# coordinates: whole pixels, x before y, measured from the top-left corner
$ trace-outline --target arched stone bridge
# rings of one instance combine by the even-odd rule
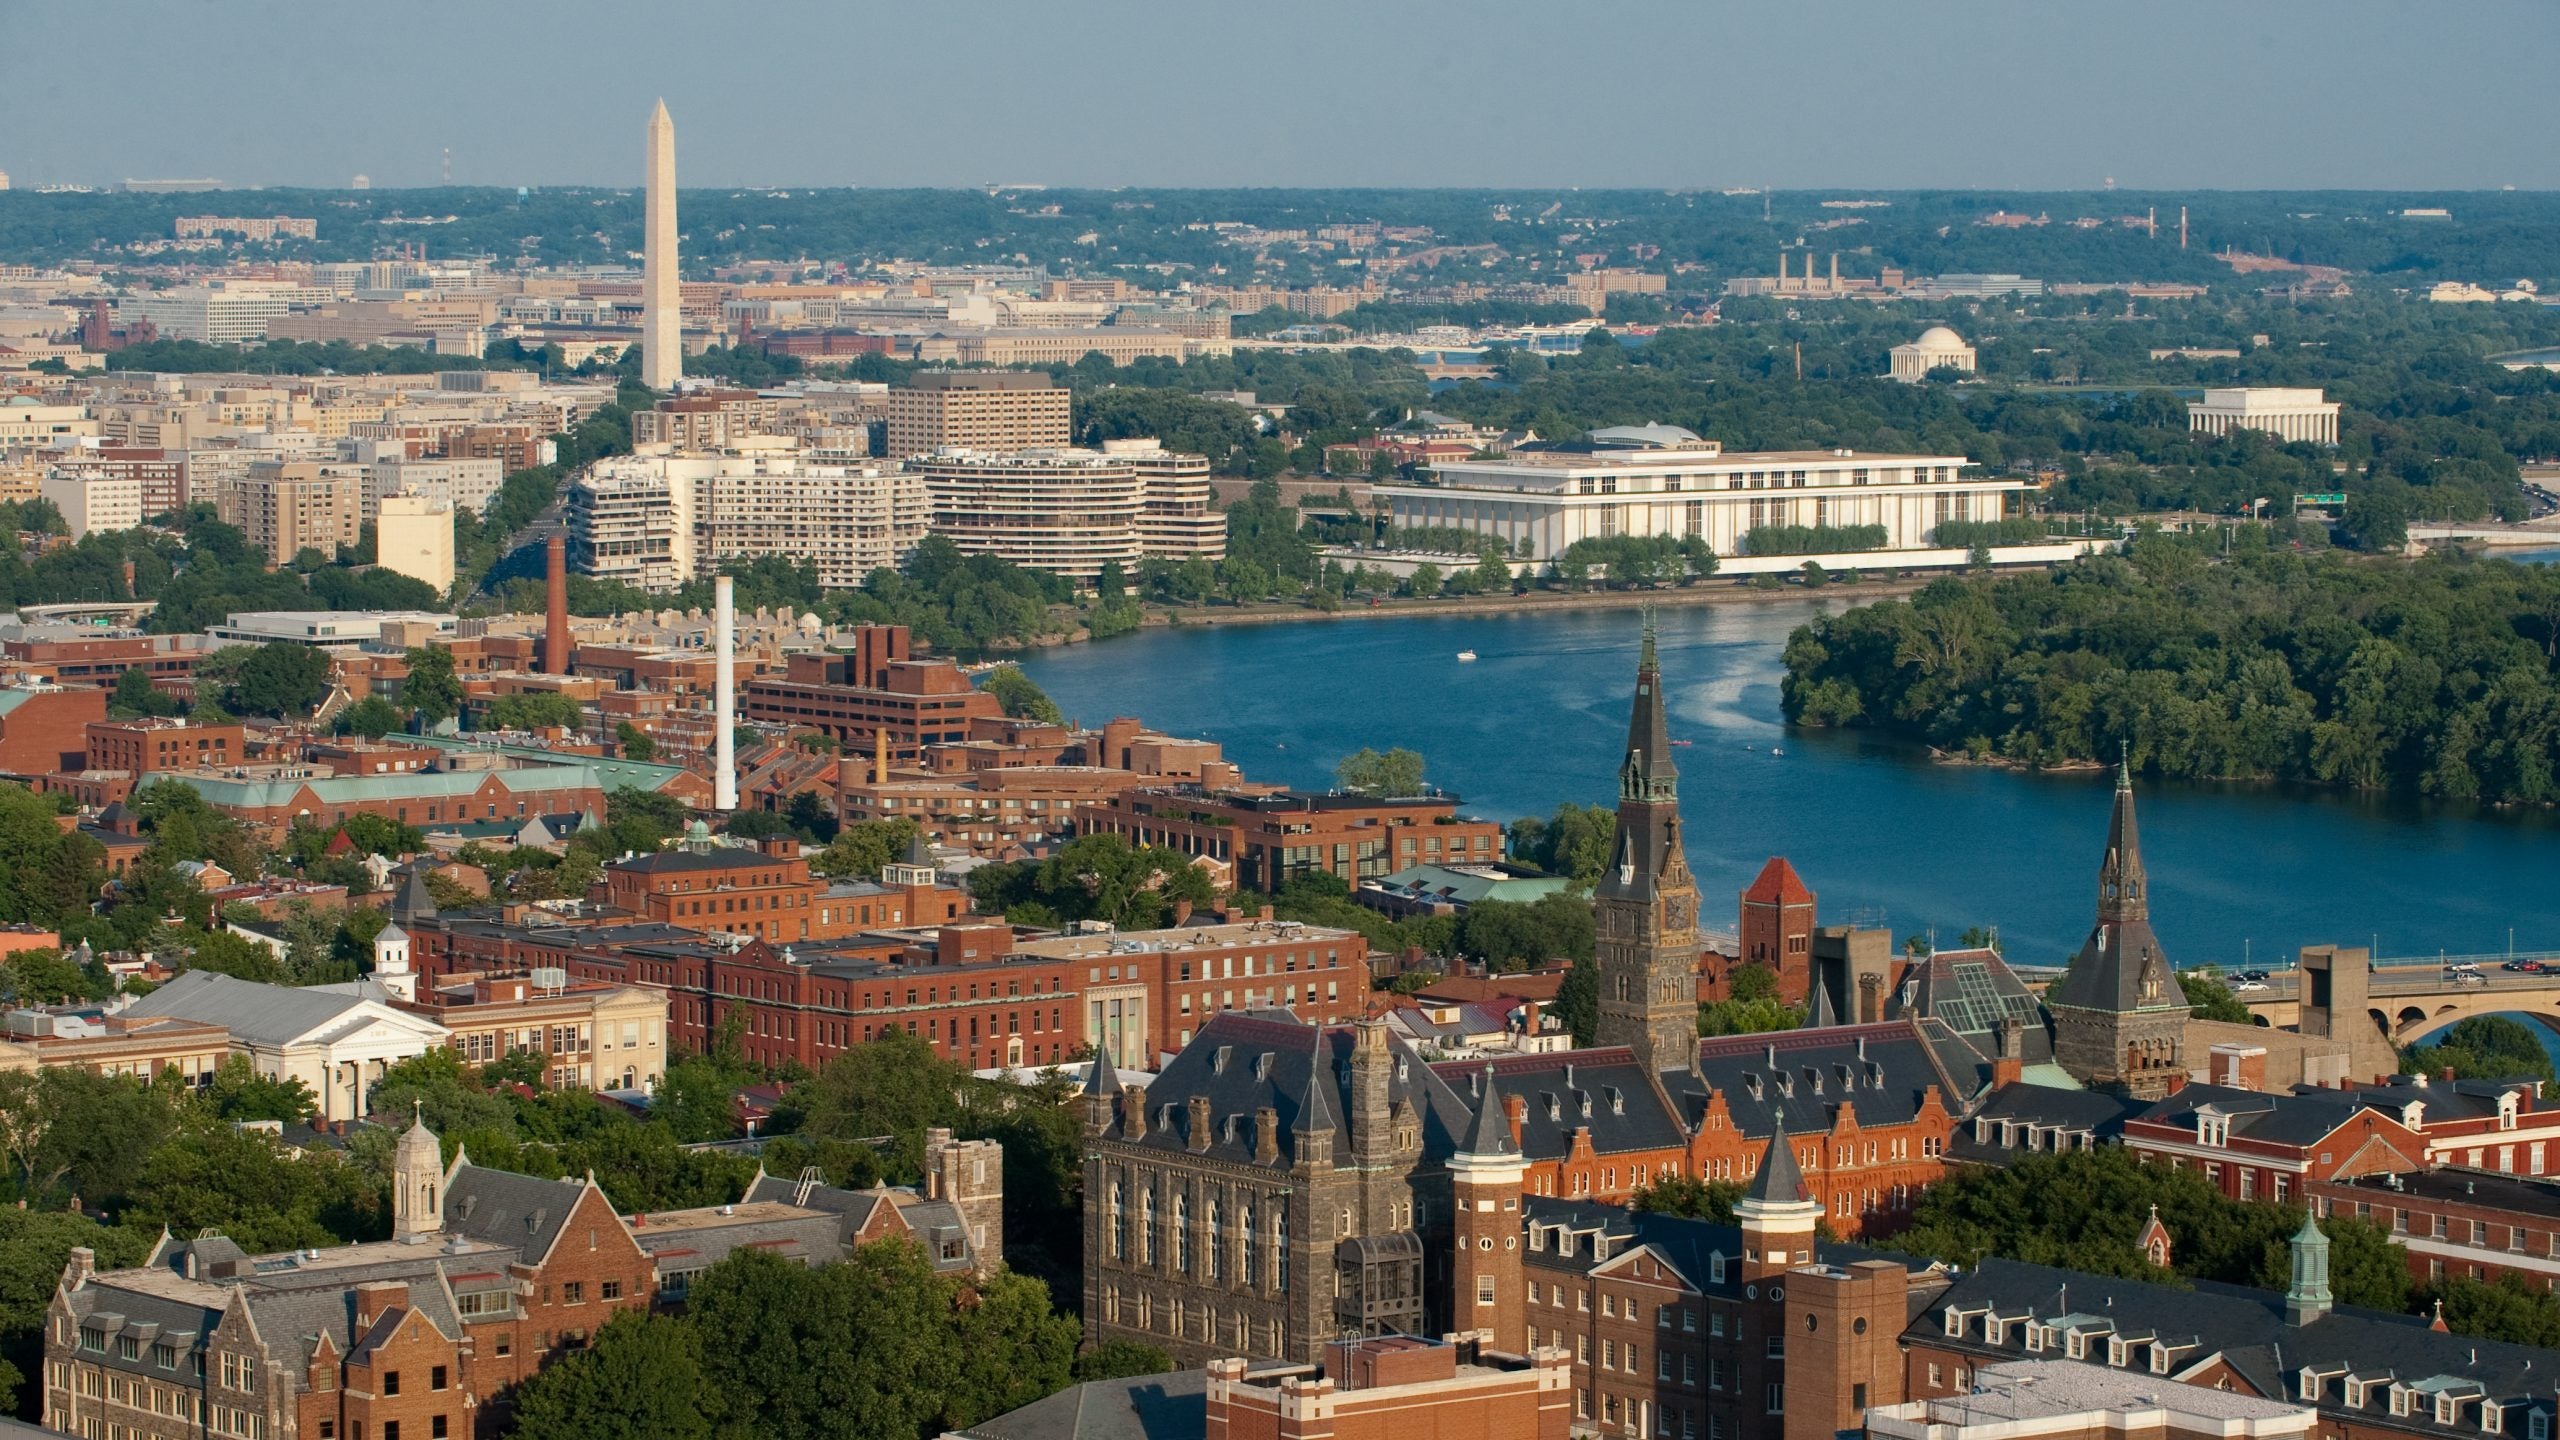
[[[2441,962],[2381,964],[2369,976],[2366,1010],[2377,1030],[2395,1046],[2404,1046],[2429,1033],[2463,1019],[2502,1013],[2532,1020],[2560,1033],[2560,972],[2522,973],[2500,970],[2506,956],[2478,957],[2479,980],[2467,982],[2445,969]],[[2237,996],[2259,1024],[2289,1029],[2299,1022],[2299,1006],[2292,972],[2273,975],[2268,989]],[[2560,957],[2533,957],[2560,967]]]

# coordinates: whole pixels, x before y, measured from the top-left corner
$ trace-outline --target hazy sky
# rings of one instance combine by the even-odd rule
[[[446,146],[457,183],[630,185],[641,179],[643,122],[651,97],[664,94],[678,123],[681,184],[1484,185],[2089,188],[2111,175],[2124,187],[2560,187],[2560,149],[2550,142],[2550,62],[2560,31],[2556,0],[1755,0],[913,0],[893,6],[777,0],[412,0],[0,0],[0,166],[20,184],[213,175],[233,184],[433,184]]]

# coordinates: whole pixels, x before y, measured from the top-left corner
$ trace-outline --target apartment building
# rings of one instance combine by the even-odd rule
[[[891,389],[887,395],[887,456],[902,459],[951,447],[996,452],[1072,444],[1070,392],[1055,386],[1046,374],[931,371],[915,375],[907,386]]]
[[[143,481],[137,476],[84,468],[50,469],[39,482],[38,493],[60,510],[75,541],[93,534],[129,530],[140,524],[146,515]]]
[[[1263,794],[1171,787],[1131,791],[1077,812],[1080,832],[1119,834],[1133,844],[1162,846],[1232,867],[1238,888],[1275,893],[1294,875],[1318,871],[1333,873],[1352,886],[1419,864],[1492,863],[1504,853],[1505,837],[1501,824],[1459,816],[1459,797],[1445,794],[1389,799],[1347,793],[1279,792]]]
[[[224,492],[219,508],[222,520],[240,527],[249,544],[276,565],[288,564],[301,550],[312,549],[333,559],[340,547],[353,547],[359,538],[363,514],[364,467],[310,461],[264,460],[252,462],[237,483]]]
[[[897,467],[845,452],[801,449],[789,438],[756,437],[715,453],[630,456],[603,461],[571,485],[567,502],[571,563],[583,573],[652,590],[674,589],[730,559],[772,557],[813,561],[828,588],[856,588],[872,571],[898,566],[929,531],[929,497],[924,480]]]
[[[1197,557],[1213,560],[1224,559],[1226,543],[1225,517],[1215,507],[1208,457],[1166,449],[1159,440],[1149,439],[1104,440],[1099,447],[1106,459],[1128,465],[1141,483],[1142,507],[1137,521],[1142,552],[1149,557],[1179,560]]]
[[[434,456],[417,458],[388,457],[375,460],[366,473],[363,494],[363,517],[373,518],[384,496],[401,493],[437,498],[478,515],[485,514],[491,499],[502,485],[506,467],[496,458],[478,457]]]

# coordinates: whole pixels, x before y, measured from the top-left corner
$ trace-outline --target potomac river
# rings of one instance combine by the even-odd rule
[[[1787,855],[1818,895],[1822,921],[1889,925],[1898,936],[1932,930],[1948,946],[1970,925],[1996,925],[2014,962],[2057,963],[2090,925],[2109,797],[2106,774],[2038,775],[1933,763],[1916,747],[1861,733],[1790,731],[1780,719],[1781,652],[1790,631],[1838,601],[1792,598],[1757,604],[1679,606],[1659,613],[1660,647],[1681,775],[1687,846],[1714,928],[1731,929],[1735,896],[1771,853]],[[1214,738],[1256,780],[1321,788],[1340,757],[1364,745],[1420,750],[1432,782],[1464,795],[1466,811],[1503,819],[1614,799],[1640,631],[1635,610],[1222,626],[1198,623],[1035,653],[1022,665],[1072,719],[1088,724],[1128,713],[1165,732]],[[2309,788],[2142,782],[2142,831],[2156,930],[2178,964],[2277,964],[2303,943],[2379,944],[2385,955],[2506,950],[2560,946],[2560,814],[2446,805]]]

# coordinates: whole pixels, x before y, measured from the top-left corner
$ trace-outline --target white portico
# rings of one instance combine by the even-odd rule
[[[277,1080],[300,1080],[317,1096],[321,1120],[361,1119],[371,1086],[393,1065],[445,1045],[450,1032],[444,1026],[397,1009],[375,997],[383,992],[363,981],[351,986],[291,987],[250,982],[209,971],[190,971],[133,1004],[125,1014],[206,1021],[228,1027],[233,1050],[248,1057],[255,1072]]]
[[[1388,505],[1394,527],[1448,527],[1480,533],[1533,560],[1554,558],[1578,540],[1620,536],[1701,537],[1719,557],[1745,554],[1744,536],[1761,527],[1885,527],[1884,551],[1929,549],[1936,526],[1946,522],[2003,519],[2007,493],[2026,488],[2023,480],[1963,475],[1968,460],[1958,455],[1877,454],[1839,450],[1732,453],[1673,426],[1595,432],[1593,449],[1519,451],[1506,458],[1442,462],[1428,481],[1376,484],[1372,492]],[[1607,444],[1620,436],[1640,443]]]

